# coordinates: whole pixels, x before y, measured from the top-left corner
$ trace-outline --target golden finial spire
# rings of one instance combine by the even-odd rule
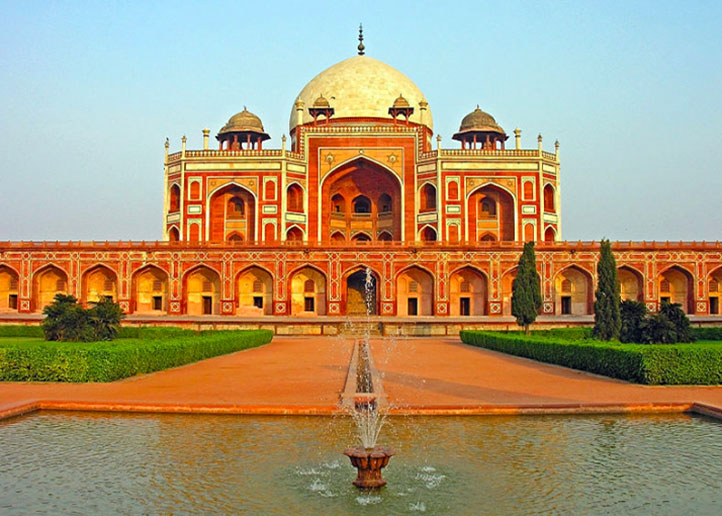
[[[362,24],[360,24],[359,27],[359,44],[357,48],[358,48],[358,55],[364,55],[365,45],[364,47],[363,40],[363,31]]]

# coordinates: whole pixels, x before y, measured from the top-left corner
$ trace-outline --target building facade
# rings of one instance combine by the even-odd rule
[[[180,151],[171,153],[166,141],[163,242],[89,242],[0,242],[0,312],[39,313],[59,292],[74,294],[86,305],[107,297],[117,300],[127,313],[155,315],[316,316],[366,314],[365,284],[371,284],[370,309],[375,315],[461,317],[510,315],[511,284],[524,241],[536,241],[545,315],[592,314],[598,245],[562,242],[559,145],[545,152],[539,135],[536,148],[522,149],[520,129],[515,129],[513,145],[507,145],[508,134],[479,106],[461,120],[455,148],[443,148],[440,136],[434,137],[431,107],[413,81],[386,64],[360,53],[321,72],[302,89],[291,108],[288,139],[283,135],[281,149],[263,148],[269,138],[259,117],[244,108],[216,133],[217,148],[210,149],[210,130],[203,129],[203,149],[187,150],[184,136]],[[722,251],[719,243],[637,243],[615,243],[622,297],[643,301],[654,311],[664,299],[681,303],[688,314],[719,315]]]

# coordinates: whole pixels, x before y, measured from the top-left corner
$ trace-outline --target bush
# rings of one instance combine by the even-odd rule
[[[565,340],[559,337],[527,336],[517,333],[474,331],[461,331],[460,336],[464,343],[510,354],[639,383],[655,385],[664,384],[682,384],[711,385],[722,384],[722,342],[714,343],[659,345],[625,344],[591,340]]]
[[[660,314],[666,317],[671,322],[675,329],[675,342],[692,342],[694,339],[690,331],[690,322],[687,316],[682,309],[680,304],[674,303],[663,303],[660,310]]]
[[[179,337],[130,339],[112,341],[69,343],[48,342],[30,343],[0,342],[0,380],[7,381],[107,382],[135,375],[157,371],[186,364],[200,360],[262,345],[271,341],[273,333],[267,330],[246,330],[242,331],[222,331],[206,332]]]
[[[80,305],[73,295],[57,294],[54,299],[53,303],[45,307],[43,312],[46,316],[42,323],[45,339],[49,341],[82,342],[101,340],[112,340],[117,335],[120,322],[124,315],[119,305],[110,300],[105,299],[92,308],[87,310]]]
[[[43,328],[38,325],[0,325],[0,337],[28,337],[43,338],[44,336]]]
[[[621,321],[621,328],[619,340],[625,343],[630,343],[634,342],[638,343],[643,342],[643,333],[648,312],[645,304],[640,302],[629,300],[621,301],[620,307]]]

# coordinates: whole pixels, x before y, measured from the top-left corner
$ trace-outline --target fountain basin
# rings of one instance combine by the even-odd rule
[[[382,478],[381,469],[387,466],[391,457],[395,453],[393,449],[383,446],[376,446],[372,448],[364,448],[362,445],[357,447],[349,448],[343,452],[350,458],[352,464],[357,470],[357,476],[353,483],[356,486],[363,489],[368,489],[379,488],[386,485],[386,481]]]

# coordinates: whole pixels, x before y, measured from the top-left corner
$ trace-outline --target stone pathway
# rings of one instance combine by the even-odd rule
[[[333,337],[277,337],[266,346],[215,358],[173,369],[105,384],[0,383],[0,418],[40,407],[51,408],[226,413],[301,414],[327,414],[337,412],[351,354],[351,341]],[[396,340],[374,338],[372,345],[374,359],[383,379],[383,386],[388,399],[398,412],[446,414],[453,413],[481,413],[503,409],[511,412],[532,409],[551,411],[598,408],[606,405],[642,407],[652,404],[683,404],[702,403],[722,411],[722,387],[657,387],[637,385],[464,345],[456,338],[409,338]]]

